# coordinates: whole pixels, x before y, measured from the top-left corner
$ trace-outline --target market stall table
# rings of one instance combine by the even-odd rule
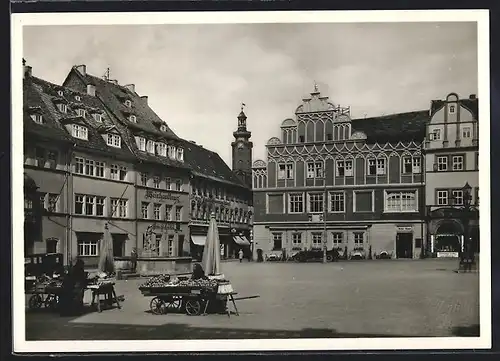
[[[102,312],[101,301],[104,301],[108,306],[112,306],[116,303],[117,307],[121,310],[121,306],[115,290],[115,283],[107,281],[101,283],[91,284],[87,286],[87,289],[91,290],[92,296],[91,306],[96,305],[98,312]],[[104,296],[104,300],[101,300],[101,296]]]

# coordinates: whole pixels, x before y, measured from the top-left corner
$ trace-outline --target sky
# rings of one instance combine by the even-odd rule
[[[147,95],[151,108],[182,138],[192,140],[216,152],[230,165],[232,133],[237,127],[237,117],[242,103],[246,104],[247,123],[254,144],[253,159],[266,159],[265,145],[269,138],[280,135],[280,123],[287,118],[293,118],[295,110],[314,88],[314,83],[335,105],[350,106],[352,118],[372,117],[399,112],[429,109],[431,99],[444,99],[447,94],[455,92],[464,97],[478,93],[477,58],[477,23],[349,23],[280,24],[93,25],[63,26],[28,26],[24,28],[23,56],[33,69],[33,75],[61,85],[73,65],[85,64],[90,75],[101,76],[110,68],[110,77],[123,85],[133,83],[139,95]]]

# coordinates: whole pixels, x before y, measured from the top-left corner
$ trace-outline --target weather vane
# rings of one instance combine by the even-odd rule
[[[315,92],[318,92],[318,85],[316,81],[314,81],[314,88]]]
[[[246,105],[246,104],[242,102],[241,105],[241,110],[243,113],[244,108]]]

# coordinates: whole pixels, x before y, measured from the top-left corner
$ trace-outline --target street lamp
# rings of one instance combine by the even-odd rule
[[[468,257],[471,250],[470,238],[469,233],[469,225],[470,211],[472,207],[471,202],[472,198],[471,193],[472,188],[467,181],[462,190],[463,192],[463,207],[464,215],[463,219],[464,231],[464,243],[465,253]]]

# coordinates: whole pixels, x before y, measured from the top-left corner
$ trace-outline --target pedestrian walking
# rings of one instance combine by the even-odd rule
[[[136,272],[137,264],[137,257],[138,259],[137,249],[134,247],[131,252],[131,269],[134,274]]]
[[[241,263],[243,259],[243,251],[241,248],[238,253],[239,261]]]

